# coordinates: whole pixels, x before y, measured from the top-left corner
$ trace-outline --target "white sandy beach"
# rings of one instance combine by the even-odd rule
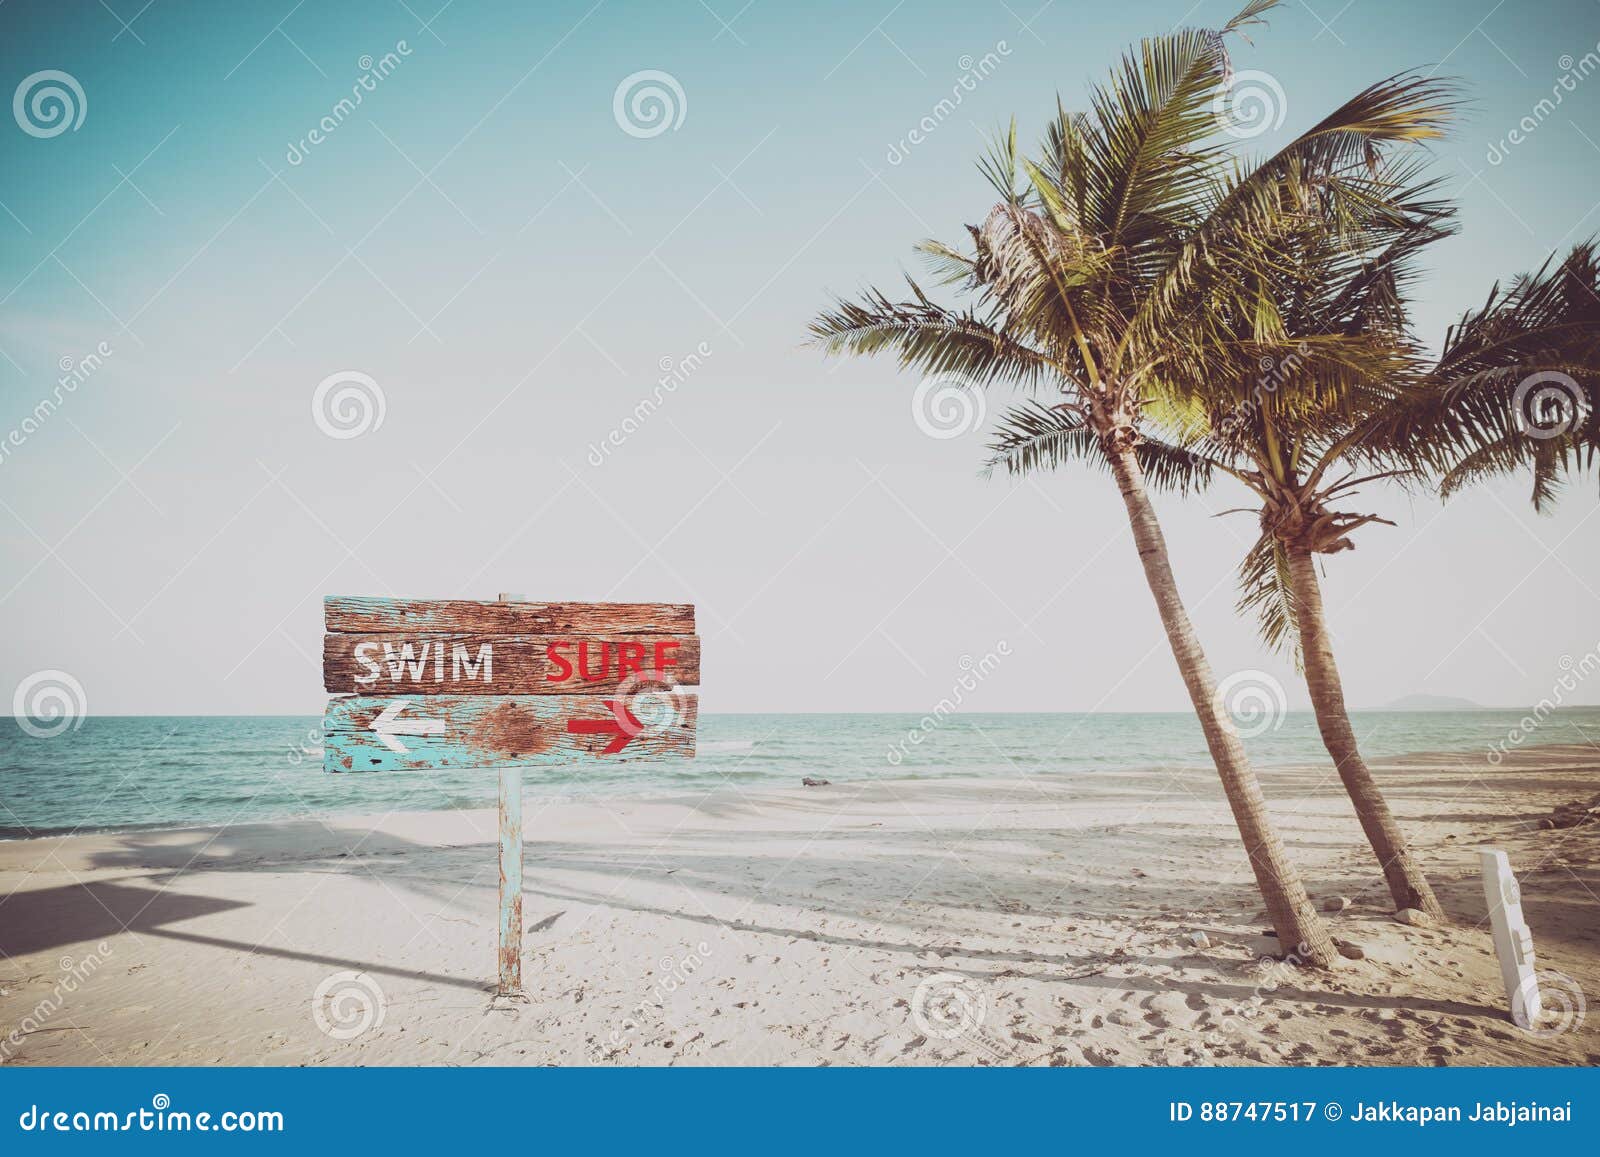
[[[1213,773],[1110,773],[1051,781],[905,781],[661,798],[527,804],[525,1007],[491,1009],[496,911],[494,811],[259,823],[225,828],[36,839],[0,844],[0,1055],[10,1064],[1005,1064],[1600,1064],[1600,1013],[1546,1036],[1510,1024],[1486,926],[1475,846],[1504,847],[1519,875],[1541,967],[1600,998],[1600,827],[1539,830],[1551,808],[1600,791],[1600,752],[1575,746],[1519,751],[1498,768],[1473,755],[1420,756],[1384,763],[1377,771],[1456,925],[1432,930],[1398,925],[1339,783],[1328,768],[1263,773],[1275,816],[1316,899],[1342,893],[1355,903],[1329,922],[1366,957],[1324,974],[1262,962],[1276,951]],[[968,1010],[967,1022],[923,1016],[922,983],[935,1011]]]

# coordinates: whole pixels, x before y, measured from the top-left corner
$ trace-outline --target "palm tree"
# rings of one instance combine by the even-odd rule
[[[1232,76],[1223,36],[1256,21],[1277,0],[1255,0],[1221,30],[1184,30],[1144,41],[1124,58],[1107,85],[1092,87],[1089,113],[1070,114],[1058,107],[1036,161],[1019,159],[1014,128],[983,165],[1001,198],[981,226],[970,226],[971,252],[928,241],[921,246],[945,280],[973,299],[966,311],[945,307],[908,277],[909,298],[895,302],[876,290],[821,315],[810,330],[829,352],[893,353],[902,366],[960,377],[975,389],[1006,383],[1050,397],[1059,456],[1087,458],[1110,470],[1121,494],[1141,564],[1280,943],[1306,964],[1329,966],[1338,956],[1266,813],[1265,802],[1179,594],[1146,484],[1184,486],[1193,480],[1191,458],[1181,447],[1149,437],[1145,412],[1167,374],[1201,376],[1233,355],[1224,331],[1195,301],[1226,302],[1228,312],[1242,310],[1259,270],[1271,264],[1278,237],[1298,227],[1299,214],[1285,214],[1277,194],[1285,171],[1332,173],[1353,157],[1375,157],[1392,143],[1432,136],[1443,111],[1441,87],[1404,76],[1371,87],[1259,166],[1233,169],[1215,140],[1214,93]],[[1330,176],[1318,195],[1332,207],[1368,192]],[[1024,452],[1018,468],[1034,464]]]
[[[1442,919],[1443,913],[1362,756],[1349,718],[1326,619],[1315,557],[1352,548],[1351,531],[1368,523],[1388,521],[1375,515],[1332,511],[1329,504],[1352,495],[1358,485],[1387,476],[1419,480],[1434,475],[1446,497],[1471,480],[1531,464],[1536,507],[1548,503],[1566,466],[1579,463],[1582,426],[1542,438],[1517,391],[1521,383],[1544,373],[1580,392],[1595,379],[1600,336],[1600,288],[1592,243],[1575,246],[1565,260],[1492,290],[1484,306],[1466,315],[1448,334],[1440,357],[1415,377],[1359,382],[1337,402],[1305,410],[1267,405],[1250,427],[1254,444],[1246,480],[1261,500],[1262,537],[1246,563],[1246,603],[1264,611],[1266,633],[1280,633],[1292,616],[1306,684],[1323,739],[1383,871],[1394,903]],[[1420,247],[1445,234],[1432,222],[1379,257],[1348,290],[1350,299],[1370,295],[1378,303],[1345,312],[1336,307],[1326,321],[1373,333],[1395,358],[1404,356],[1406,339],[1402,267]],[[1287,573],[1286,603],[1278,594]],[[1349,470],[1330,485],[1332,471]]]
[[[1358,748],[1333,651],[1314,557],[1352,548],[1351,532],[1382,517],[1330,509],[1361,485],[1385,478],[1441,478],[1445,495],[1474,478],[1533,464],[1535,505],[1549,498],[1565,469],[1593,461],[1593,430],[1568,421],[1570,429],[1530,428],[1524,384],[1535,374],[1553,380],[1557,403],[1595,380],[1600,348],[1600,298],[1593,245],[1580,245],[1561,263],[1492,290],[1486,303],[1451,329],[1439,359],[1425,363],[1410,337],[1405,294],[1419,253],[1454,230],[1452,207],[1430,199],[1434,183],[1418,180],[1419,166],[1379,167],[1363,163],[1372,182],[1383,187],[1382,212],[1336,218],[1279,238],[1276,265],[1261,271],[1253,308],[1233,315],[1236,360],[1270,373],[1163,379],[1164,416],[1188,460],[1180,468],[1192,481],[1225,472],[1253,491],[1262,534],[1244,561],[1241,608],[1258,612],[1264,636],[1274,646],[1295,639],[1319,731],[1381,866],[1396,907],[1444,915]],[[995,445],[998,460],[1018,469],[1030,459],[1057,459],[1064,425],[1052,411],[1032,406],[1004,416]],[[1316,192],[1287,171],[1280,195],[1286,204],[1301,204]],[[1581,392],[1567,398],[1569,416],[1582,415]],[[1211,316],[1226,317],[1227,302],[1218,302]]]
[[[1243,608],[1259,611],[1268,643],[1282,643],[1292,632],[1319,732],[1377,859],[1397,909],[1418,909],[1436,920],[1445,915],[1363,757],[1348,712],[1314,559],[1352,547],[1351,533],[1378,516],[1334,511],[1329,505],[1379,476],[1416,467],[1415,454],[1402,447],[1399,462],[1384,461],[1367,477],[1354,470],[1328,481],[1349,455],[1365,451],[1363,416],[1383,412],[1387,391],[1370,385],[1404,378],[1414,354],[1407,331],[1403,295],[1419,253],[1454,230],[1450,207],[1429,199],[1434,188],[1409,167],[1370,173],[1373,180],[1387,186],[1386,212],[1331,230],[1311,225],[1280,248],[1281,261],[1261,285],[1271,307],[1260,308],[1242,336],[1241,350],[1261,349],[1263,338],[1337,343],[1338,356],[1309,362],[1294,352],[1272,361],[1274,378],[1232,398],[1223,412],[1207,407],[1209,451],[1256,495],[1261,536],[1245,560]]]

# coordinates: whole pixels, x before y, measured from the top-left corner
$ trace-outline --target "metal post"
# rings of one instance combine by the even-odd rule
[[[523,773],[522,768],[501,768],[499,772],[498,829],[499,893],[498,940],[498,982],[496,995],[497,1001],[527,1001],[522,985],[521,956],[523,925],[523,836],[522,813]],[[502,593],[498,597],[501,602],[520,601],[526,596]]]

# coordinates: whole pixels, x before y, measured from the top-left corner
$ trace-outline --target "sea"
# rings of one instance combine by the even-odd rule
[[[0,720],[0,840],[85,832],[206,826],[282,818],[485,807],[497,801],[497,777],[492,769],[418,773],[323,773],[318,716],[83,716],[54,722]],[[1002,714],[956,713],[939,719],[899,714],[702,714],[696,760],[615,765],[596,758],[562,767],[526,769],[526,793],[576,797],[697,793],[730,788],[797,787],[804,776],[843,783],[885,779],[1072,777],[1122,770],[1209,766],[1199,725],[1189,713]],[[1539,722],[1516,710],[1353,712],[1352,721],[1369,759],[1443,750],[1476,755],[1553,742],[1600,745],[1600,707],[1560,709]],[[1327,761],[1311,714],[1291,712],[1240,729],[1251,758],[1258,767],[1316,764]]]

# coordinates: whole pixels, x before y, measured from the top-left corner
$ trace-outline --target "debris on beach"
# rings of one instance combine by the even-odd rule
[[[1354,943],[1336,938],[1333,942],[1340,955],[1346,959],[1357,960],[1364,959],[1366,954],[1362,947]]]
[[[1435,920],[1426,913],[1418,909],[1412,908],[1403,908],[1393,914],[1393,919],[1402,924],[1410,926],[1426,928],[1434,926]]]
[[[1188,933],[1186,938],[1191,945],[1198,949],[1205,949],[1211,947],[1211,942],[1207,934],[1202,930],[1196,930]]]
[[[1574,801],[1558,805],[1548,817],[1542,818],[1539,822],[1539,827],[1545,830],[1574,828],[1600,821],[1600,793],[1586,801]]]
[[[815,778],[807,776],[802,778],[802,785],[809,787],[831,786],[831,781],[825,779]]]

